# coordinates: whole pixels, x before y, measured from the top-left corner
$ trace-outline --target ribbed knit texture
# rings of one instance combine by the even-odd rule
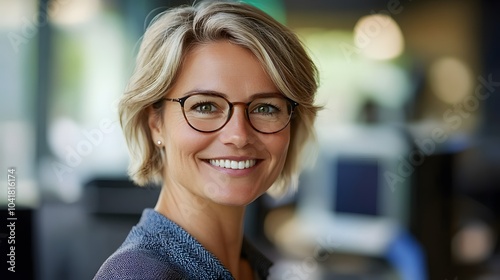
[[[223,279],[234,279],[232,275],[212,253],[207,250],[187,232],[175,223],[159,213],[152,209],[145,209],[138,224],[134,226],[121,247],[105,261],[95,276],[94,280],[123,279]],[[242,256],[248,260],[251,266],[261,279],[267,278],[271,262],[244,239],[242,250]]]

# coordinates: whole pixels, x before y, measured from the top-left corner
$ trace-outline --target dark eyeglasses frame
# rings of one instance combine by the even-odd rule
[[[217,94],[203,93],[194,93],[181,98],[163,98],[163,100],[174,102],[178,102],[181,106],[184,117],[189,126],[195,130],[199,132],[206,133],[210,133],[215,132],[221,129],[228,123],[231,118],[233,114],[233,109],[235,105],[245,105],[245,116],[248,122],[252,128],[256,131],[260,133],[267,134],[272,134],[277,133],[281,131],[287,127],[291,120],[294,113],[295,108],[300,104],[285,96],[277,96],[287,100],[291,105],[291,110],[288,121],[282,128],[277,131],[271,132],[265,132],[261,131],[254,127],[254,126],[250,120],[248,109],[249,105],[254,101],[246,102],[248,103],[240,102],[231,102],[224,97]],[[218,128],[214,130],[209,131],[205,131],[195,128],[188,120],[185,113],[184,106],[185,101],[190,97],[194,95],[201,95],[199,94],[205,95],[209,95],[219,97],[225,100],[229,105],[229,113],[227,118],[225,122]]]

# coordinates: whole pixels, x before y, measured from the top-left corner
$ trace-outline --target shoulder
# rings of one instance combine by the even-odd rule
[[[179,250],[172,250],[175,246],[178,233],[172,225],[170,221],[164,218],[154,211],[149,209],[146,209],[137,225],[133,227],[123,244],[101,266],[94,278],[99,280],[116,279],[187,279],[185,269],[179,265],[178,258]]]
[[[117,251],[105,261],[95,276],[93,280],[124,279],[186,279],[185,275],[174,265],[163,260],[152,254],[147,250],[138,248],[134,249],[121,249]]]
[[[188,233],[176,224],[160,214],[152,210],[145,210],[138,224],[134,226],[121,247],[105,261],[97,273],[94,279],[103,280],[112,279],[233,279],[230,273],[214,255],[207,250]]]

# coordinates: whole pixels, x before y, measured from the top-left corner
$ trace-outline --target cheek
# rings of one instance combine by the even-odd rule
[[[278,164],[282,164],[286,161],[287,155],[288,150],[290,142],[290,134],[288,130],[286,130],[272,136],[275,136],[267,139],[264,143],[268,150],[271,155]]]
[[[194,138],[191,135],[193,131],[190,127],[186,121],[180,107],[176,108],[171,106],[166,109],[163,121],[164,121],[164,125],[163,125],[165,137],[172,140],[174,142],[186,140]]]
[[[186,122],[182,113],[183,112],[172,111],[172,112],[165,114],[164,123],[165,153],[166,151],[167,165],[171,165],[174,167],[183,161],[187,160],[190,156],[190,154],[195,153],[198,147],[202,145],[202,140],[197,133]]]
[[[181,161],[186,160],[190,158],[196,153],[203,149],[207,145],[202,137],[189,127],[182,126],[175,129],[170,129],[166,130],[167,138],[167,142],[165,143],[167,150],[166,149],[167,154],[173,154],[178,155],[183,157],[181,159],[177,158],[176,161]]]
[[[184,116],[180,108],[172,108],[172,106],[171,106],[167,108],[165,112],[163,122],[164,120],[164,127],[165,131],[169,132],[171,131],[175,131],[179,129],[184,130],[189,127],[185,120]]]

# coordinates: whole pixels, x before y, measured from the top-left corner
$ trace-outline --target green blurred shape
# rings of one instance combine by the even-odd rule
[[[283,24],[286,24],[286,17],[285,6],[283,0],[242,0],[242,2],[252,5],[262,10],[271,16],[279,22]]]

